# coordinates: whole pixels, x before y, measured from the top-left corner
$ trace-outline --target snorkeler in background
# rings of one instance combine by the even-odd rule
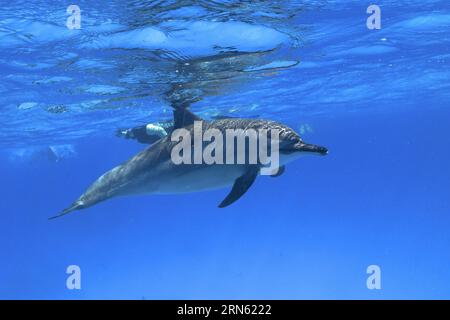
[[[173,121],[165,121],[161,122],[157,122],[126,129],[122,129],[120,128],[116,130],[116,137],[122,137],[126,139],[132,139],[136,140],[140,143],[146,144],[150,144],[154,143],[168,134],[172,133],[174,126]],[[235,117],[227,116],[213,116],[212,119],[214,120],[229,119]]]
[[[136,140],[140,143],[147,144],[152,144],[173,131],[173,121],[168,121],[165,122],[150,123],[146,125],[137,126],[137,127],[125,129],[117,129],[116,136],[121,137],[128,139],[132,139]]]

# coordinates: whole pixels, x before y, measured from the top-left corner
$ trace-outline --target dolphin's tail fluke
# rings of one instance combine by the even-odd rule
[[[76,210],[79,210],[85,207],[82,201],[75,201],[71,206],[65,209],[55,216],[49,217],[48,220],[52,220],[63,216]]]

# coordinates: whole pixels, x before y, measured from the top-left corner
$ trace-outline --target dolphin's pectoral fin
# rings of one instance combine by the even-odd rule
[[[273,174],[271,174],[271,177],[278,177],[282,175],[285,171],[285,166],[283,165],[276,169],[276,172],[275,169]]]
[[[194,114],[185,107],[181,108],[175,108],[173,112],[174,118],[174,129],[177,129],[185,127],[194,124],[194,121],[202,121],[202,119]]]
[[[241,196],[245,194],[247,190],[251,187],[257,176],[259,171],[258,167],[254,166],[249,168],[249,170],[240,177],[236,179],[233,185],[232,189],[225,199],[220,203],[219,208],[223,208],[233,203],[238,200]]]

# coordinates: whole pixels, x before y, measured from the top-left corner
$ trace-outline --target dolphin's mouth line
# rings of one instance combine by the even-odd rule
[[[296,149],[301,152],[306,152],[315,153],[321,155],[327,155],[328,153],[328,149],[325,147],[311,144],[303,143]]]
[[[320,155],[327,155],[329,150],[325,147],[311,144],[304,143],[300,143],[293,146],[281,148],[278,150],[282,153],[286,154],[290,154],[296,152],[303,152],[312,153]]]

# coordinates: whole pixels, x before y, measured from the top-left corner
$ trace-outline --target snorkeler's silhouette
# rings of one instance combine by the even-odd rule
[[[116,137],[122,137],[126,139],[131,139],[136,140],[140,143],[145,144],[152,144],[168,134],[172,133],[174,126],[173,121],[164,121],[160,122],[151,123],[130,128],[120,128],[116,130]],[[220,116],[222,115],[210,117],[214,120],[229,119],[236,117],[228,116]]]

